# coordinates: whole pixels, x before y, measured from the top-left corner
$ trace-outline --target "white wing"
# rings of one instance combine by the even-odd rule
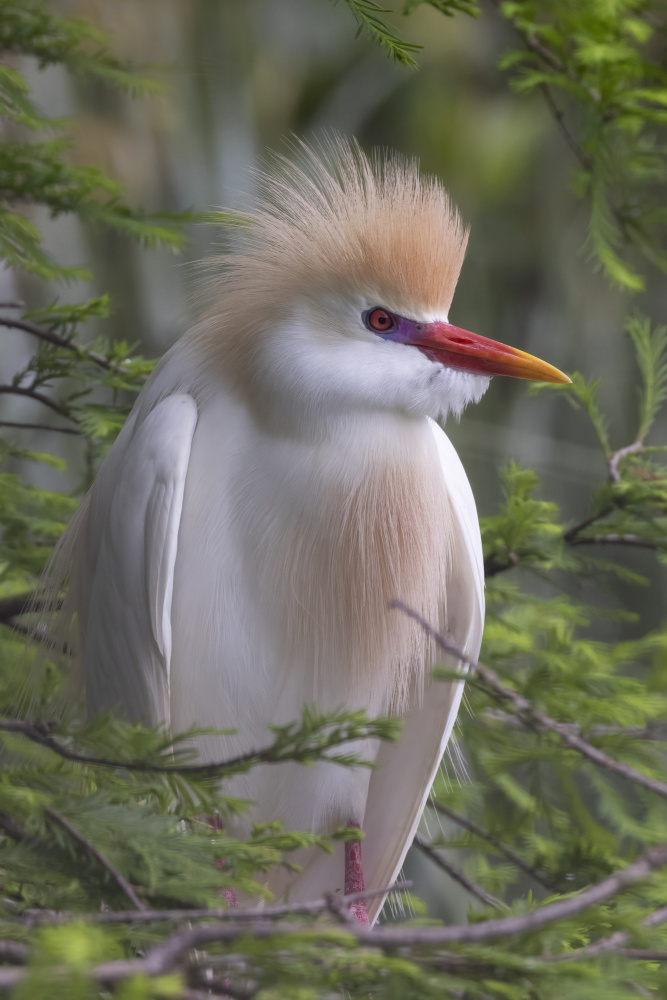
[[[149,724],[168,723],[171,644],[171,608],[175,559],[186,475],[197,416],[197,405],[189,395],[175,393],[159,402],[138,426],[132,416],[111,452],[87,499],[85,537],[77,539],[77,561],[73,571],[82,635],[86,636],[84,656],[88,710],[92,714],[119,706],[126,717]]]
[[[432,682],[427,688],[422,701],[414,705],[406,717],[401,739],[397,744],[382,744],[377,759],[377,768],[371,777],[364,823],[363,867],[367,886],[380,888],[392,884],[400,871],[406,854],[412,843],[435,776],[452,731],[463,692],[463,683]],[[437,444],[443,472],[457,524],[452,577],[447,592],[447,613],[448,631],[455,644],[475,660],[480,649],[484,619],[484,573],[481,540],[474,498],[460,459],[444,432],[434,422],[430,421]],[[374,920],[383,905],[383,899],[369,900],[369,916]]]

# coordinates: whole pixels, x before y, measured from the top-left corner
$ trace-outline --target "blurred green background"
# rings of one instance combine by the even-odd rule
[[[482,5],[482,16],[446,18],[425,5],[406,19],[397,10],[392,20],[405,39],[423,45],[417,73],[394,64],[357,29],[346,5],[314,0],[75,0],[52,5],[57,11],[84,16],[112,36],[116,53],[153,70],[165,85],[161,95],[136,98],[70,78],[59,69],[38,71],[36,65],[22,64],[38,104],[49,114],[75,118],[75,161],[97,164],[123,184],[130,204],[156,210],[242,208],[253,202],[253,166],[292,133],[307,139],[325,128],[356,136],[364,147],[388,146],[420,159],[423,169],[441,177],[471,228],[469,250],[450,318],[458,325],[535,353],[565,370],[602,378],[602,407],[613,416],[612,440],[616,447],[630,442],[636,405],[634,356],[622,333],[625,315],[636,306],[660,323],[667,297],[664,281],[653,275],[644,294],[634,299],[615,290],[588,263],[585,251],[586,209],[568,189],[574,158],[541,97],[514,94],[497,61],[515,41],[491,2]],[[447,428],[465,464],[482,515],[494,512],[500,495],[497,467],[511,457],[541,474],[543,497],[558,502],[567,517],[583,516],[592,483],[605,474],[603,459],[586,420],[561,398],[530,395],[526,383],[496,379],[482,403]],[[111,234],[81,229],[72,219],[50,220],[35,212],[50,251],[63,263],[92,262],[98,288],[69,286],[64,296],[73,300],[109,290],[113,299],[113,318],[103,324],[104,335],[134,342],[147,357],[162,354],[197,316],[198,262],[214,253],[225,237],[214,225],[197,224],[190,227],[191,244],[184,256],[144,249]],[[644,630],[657,625],[664,612],[664,578],[640,550],[623,556],[627,565],[653,575],[646,591],[617,583],[607,599],[641,613]],[[8,271],[0,276],[0,298],[46,305],[45,288],[27,278],[19,288]],[[0,357],[0,378],[6,382],[34,345],[6,332]],[[35,418],[32,402],[5,398],[1,406],[4,419]],[[422,896],[437,873],[421,858],[407,866]],[[447,888],[453,916],[469,899]],[[25,444],[46,451],[37,433],[24,432]],[[56,489],[63,486],[55,470],[40,471]]]

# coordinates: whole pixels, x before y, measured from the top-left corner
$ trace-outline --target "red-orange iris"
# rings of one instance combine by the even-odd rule
[[[394,318],[387,310],[380,308],[376,308],[369,311],[365,316],[367,328],[380,333],[387,332],[394,328],[395,322]]]

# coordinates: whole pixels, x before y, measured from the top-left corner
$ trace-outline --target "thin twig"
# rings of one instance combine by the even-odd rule
[[[85,357],[106,370],[127,374],[127,371],[120,366],[112,363],[104,355],[76,343],[68,338],[58,334],[54,331],[45,329],[27,320],[0,316],[0,327],[13,328],[21,330],[41,340],[70,351],[80,357]]]
[[[631,939],[633,932],[628,930],[616,931],[616,932],[589,945],[564,954],[550,957],[550,961],[557,963],[564,963],[588,960],[609,952],[619,953],[619,949]],[[662,907],[648,915],[642,922],[640,926],[644,928],[655,927],[667,921],[667,907]]]
[[[31,925],[44,924],[63,924],[82,921],[86,923],[107,924],[129,923],[140,924],[164,921],[172,922],[185,920],[189,922],[211,919],[219,921],[250,921],[258,919],[271,920],[281,919],[288,916],[316,915],[328,911],[333,897],[338,907],[346,907],[360,899],[368,900],[409,889],[414,885],[411,881],[402,881],[383,888],[354,893],[338,897],[329,896],[308,902],[256,907],[244,909],[237,907],[190,909],[186,908],[172,909],[148,909],[125,911],[106,911],[84,914],[69,912],[26,910],[16,918]]]
[[[38,591],[30,591],[18,594],[0,598],[0,622],[7,621],[20,615],[45,610],[58,610],[62,602],[51,598],[37,597]]]
[[[276,751],[273,744],[257,751],[252,750],[223,761],[204,763],[162,765],[133,760],[125,761],[81,753],[67,748],[57,741],[44,724],[16,718],[0,718],[0,732],[5,731],[19,734],[57,754],[61,757],[74,763],[118,769],[148,774],[162,774],[191,775],[205,777],[223,777],[227,772],[262,764],[281,764],[286,762],[286,757]],[[335,755],[322,758],[334,764],[339,762]]]
[[[469,665],[473,674],[472,679],[498,700],[510,702],[520,717],[524,719],[537,731],[551,731],[558,735],[565,744],[596,764],[667,798],[667,784],[649,776],[616,759],[594,746],[572,731],[568,724],[558,722],[536,708],[525,697],[501,682],[495,672],[468,657],[454,644],[432,628],[426,620],[413,609],[399,601],[393,601],[390,606],[401,610],[420,624],[425,631],[442,650]]]
[[[70,657],[74,656],[76,651],[72,645],[52,633],[40,623],[31,623],[27,624],[16,617],[4,620],[0,619],[0,624],[6,625],[19,634],[24,635],[45,648],[56,651]]]
[[[540,90],[551,112],[553,117],[560,129],[568,144],[581,164],[586,170],[590,171],[593,165],[591,159],[570,131],[565,121],[565,116],[563,112],[556,102],[550,88],[545,82],[540,85]]]
[[[475,836],[491,844],[508,860],[549,891],[557,891],[555,886],[547,881],[540,873],[530,866],[503,844],[500,840],[465,817],[452,810],[437,800],[432,800],[430,804],[435,810],[469,831]]]
[[[662,722],[650,726],[642,727],[638,726],[628,727],[601,724],[597,725],[591,725],[587,730],[587,735],[594,738],[612,736],[618,736],[633,739],[641,739],[661,741],[665,740],[665,729],[666,723]],[[486,708],[482,714],[486,718],[523,729],[531,729],[524,719],[517,715],[506,712],[501,709]],[[580,734],[583,728],[577,723],[562,723],[571,733]]]
[[[609,533],[611,534],[597,535],[588,537],[578,538],[571,542],[572,546],[597,544],[608,545],[621,545],[644,548],[652,550],[658,549],[661,544],[667,543],[667,539],[654,540],[649,540],[633,534],[621,534]]]
[[[435,864],[468,892],[484,905],[499,909],[508,909],[501,901],[478,885],[463,872],[435,849],[434,845],[430,844],[417,834],[414,839],[414,844]]]
[[[562,534],[563,540],[569,544],[573,544],[578,535],[587,528],[599,521],[609,513],[610,508],[606,508],[596,513],[590,515],[574,525]]]
[[[586,91],[595,103],[600,103],[601,95],[598,90],[585,83],[575,71],[566,65],[546,46],[542,44],[538,37],[534,34],[524,33],[513,23],[514,29],[529,50],[533,52],[552,69],[567,76],[573,82]],[[500,0],[493,0],[496,6],[500,7]]]
[[[53,410],[61,416],[76,423],[75,419],[69,414],[65,408],[49,397],[44,395],[31,387],[25,387],[10,385],[0,385],[0,394],[4,394],[17,395],[30,398]]]
[[[487,579],[513,568],[519,563],[519,556],[513,552],[508,552],[502,559],[498,558],[495,553],[491,553],[484,561],[484,576]]]
[[[34,430],[61,433],[71,435],[80,435],[81,431],[76,428],[61,427],[44,424],[15,422],[11,421],[0,421],[0,427],[12,428],[26,430]]]
[[[622,459],[628,455],[643,450],[644,445],[642,441],[637,441],[625,447],[620,449],[611,455],[608,462],[611,479],[616,483],[621,483],[621,476],[619,472],[619,464]]]
[[[68,833],[71,838],[84,848],[86,852],[105,868],[123,892],[138,910],[146,910],[145,905],[136,894],[134,890],[121,873],[98,848],[89,841],[72,825],[68,819],[56,810],[49,806],[44,806],[44,812]]]

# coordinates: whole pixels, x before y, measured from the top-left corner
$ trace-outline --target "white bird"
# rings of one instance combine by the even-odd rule
[[[392,884],[409,849],[457,714],[463,684],[431,681],[436,650],[415,621],[388,608],[393,598],[403,600],[445,633],[472,659],[478,656],[484,620],[484,584],[481,542],[474,500],[460,459],[437,422],[483,396],[494,373],[553,382],[570,381],[560,371],[530,355],[452,326],[447,317],[467,243],[467,232],[442,186],[396,155],[368,159],[354,143],[337,139],[320,154],[304,148],[300,167],[281,161],[261,179],[262,199],[218,269],[215,307],[158,363],[65,537],[58,558],[71,566],[67,612],[77,612],[88,712],[119,707],[129,719],[166,724],[175,734],[195,726],[237,730],[235,735],[201,739],[200,757],[210,761],[266,745],[269,725],[297,720],[304,704],[401,716],[405,723],[399,743],[354,747],[377,767],[349,769],[332,764],[263,766],[233,780],[225,791],[256,803],[231,829],[242,835],[253,821],[281,820],[287,828],[328,833],[345,824],[364,829],[362,872],[358,841],[329,855],[315,849],[303,853],[299,875],[276,870],[267,883],[275,894],[295,901],[361,887],[372,890]],[[358,919],[375,919],[382,900],[356,907]]]

